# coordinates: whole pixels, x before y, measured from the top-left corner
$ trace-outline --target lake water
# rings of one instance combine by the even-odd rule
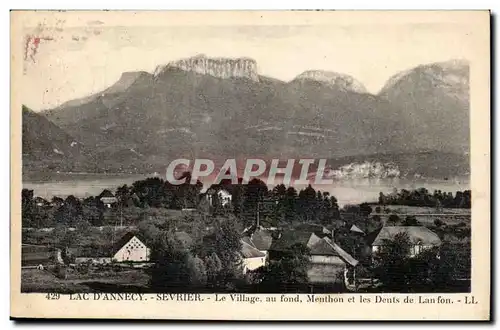
[[[458,190],[463,191],[471,188],[469,178],[455,178],[447,180],[423,179],[410,180],[404,179],[393,178],[391,179],[364,179],[336,181],[331,185],[312,185],[316,189],[327,191],[338,199],[340,205],[377,201],[380,192],[389,193],[395,189],[413,189],[423,187],[427,189],[431,192],[437,190],[454,193]],[[54,196],[64,197],[69,195],[73,195],[81,198],[99,194],[105,189],[109,189],[113,190],[124,184],[129,185],[138,180],[145,179],[146,175],[113,174],[115,175],[95,174],[61,174],[56,178],[36,180],[27,180],[23,182],[23,188],[32,189],[35,195],[48,199],[50,199]],[[298,191],[306,186],[294,186]]]

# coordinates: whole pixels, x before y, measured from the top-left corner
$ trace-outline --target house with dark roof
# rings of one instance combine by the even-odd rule
[[[257,229],[250,234],[249,239],[250,240],[252,245],[258,249],[260,251],[266,255],[266,258],[268,258],[269,252],[269,250],[273,242],[274,236],[275,238],[278,233],[277,233],[273,231],[264,229]]]
[[[332,231],[332,229],[327,229],[325,226],[317,224],[302,223],[294,227],[294,230],[301,231],[310,232],[314,233],[318,236],[320,237],[324,237],[326,235],[331,235]]]
[[[371,247],[372,254],[381,250],[387,242],[392,240],[399,234],[406,234],[408,237],[411,245],[410,250],[410,257],[415,256],[425,250],[441,246],[442,242],[438,235],[426,227],[422,226],[385,226],[367,235],[366,237]]]
[[[114,196],[112,192],[106,189],[98,196],[98,197],[101,202],[107,207],[110,208],[118,201],[116,197]]]
[[[253,246],[251,242],[248,238],[241,239],[242,247],[240,253],[243,263],[243,273],[257,269],[266,265],[267,258],[266,260],[267,255],[259,250],[254,246]]]
[[[339,246],[333,242],[331,238],[327,236],[321,237],[314,233],[294,230],[289,230],[283,232],[279,238],[274,241],[270,248],[269,254],[270,260],[279,259],[285,254],[289,252],[294,245],[301,244],[309,248],[310,254],[311,266],[308,271],[309,282],[314,285],[325,285],[337,283],[343,283],[348,277],[348,271],[354,272],[355,267],[359,264],[356,260]]]
[[[34,204],[40,207],[47,207],[51,206],[51,203],[43,198],[38,196],[34,198]]]
[[[357,234],[364,235],[365,233],[364,231],[354,224],[350,227],[350,231]]]

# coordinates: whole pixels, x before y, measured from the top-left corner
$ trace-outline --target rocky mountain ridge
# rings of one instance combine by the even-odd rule
[[[255,60],[248,58],[222,58],[208,57],[203,54],[188,58],[170,62],[165,66],[157,66],[153,75],[156,77],[162,74],[167,68],[177,68],[185,71],[199,73],[197,74],[210,75],[219,78],[225,79],[232,78],[246,78],[257,82],[259,81],[259,77],[257,69],[257,63]]]
[[[298,81],[310,80],[319,82],[324,83],[333,88],[337,88],[341,90],[354,92],[359,93],[368,93],[367,89],[363,84],[352,77],[348,75],[335,72],[326,71],[318,70],[311,70],[303,72],[293,80]]]
[[[370,155],[398,153],[418,154],[423,150],[462,152],[456,143],[466,144],[470,136],[462,131],[452,133],[442,127],[455,120],[463,121],[463,115],[454,120],[447,117],[460,106],[459,114],[468,108],[468,104],[446,101],[455,98],[447,87],[450,83],[432,84],[427,71],[416,68],[393,78],[380,95],[369,94],[360,82],[346,75],[322,71],[307,71],[289,83],[258,75],[255,61],[247,59],[215,59],[199,56],[159,66],[154,74],[143,72],[124,73],[116,84],[86,100],[44,112],[50,120],[96,151],[94,162],[107,171],[162,171],[172,159],[206,157],[215,161],[230,158],[333,158],[359,156],[358,163],[363,163],[362,155]],[[432,72],[442,72],[441,77],[452,77],[446,65],[430,64]],[[438,158],[423,157],[424,162],[441,165]],[[413,167],[420,161],[417,157],[404,166]],[[436,171],[423,168],[423,175]],[[456,92],[466,94],[465,90],[457,89]],[[463,81],[469,76],[454,79]],[[465,74],[458,69],[456,75]],[[373,164],[379,159],[370,159]],[[447,138],[450,133],[455,139]]]

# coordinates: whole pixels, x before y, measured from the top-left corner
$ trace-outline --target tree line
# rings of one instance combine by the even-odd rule
[[[254,179],[247,184],[233,184],[229,181],[224,181],[220,184],[211,186],[207,191],[217,191],[223,189],[231,193],[232,199],[230,205],[223,205],[216,193],[212,194],[212,203],[209,205],[205,194],[201,193],[203,185],[199,182],[192,184],[186,183],[179,185],[174,185],[160,178],[156,177],[137,181],[130,185],[123,185],[117,188],[114,194],[116,201],[109,210],[100,198],[113,193],[105,189],[100,195],[79,199],[72,195],[65,198],[53,197],[50,202],[34,196],[33,190],[22,189],[22,215],[23,227],[32,227],[36,228],[53,227],[60,225],[75,227],[82,225],[99,226],[115,224],[119,212],[124,213],[134,208],[139,209],[159,208],[170,209],[198,209],[217,215],[231,214],[242,220],[243,225],[248,226],[254,224],[259,216],[260,224],[267,226],[277,226],[284,223],[313,222],[324,224],[330,224],[333,220],[341,218],[337,199],[326,192],[317,191],[310,186],[298,191],[293,187],[287,187],[281,183],[270,190],[262,180]],[[135,222],[139,219],[127,219]]]
[[[432,194],[425,188],[419,188],[414,190],[410,190],[402,189],[398,191],[396,188],[392,194],[385,194],[380,191],[378,202],[382,205],[395,205],[418,206],[425,207],[448,208],[462,208],[471,209],[471,190],[457,191],[454,196],[452,192],[443,192],[440,190],[435,190]]]

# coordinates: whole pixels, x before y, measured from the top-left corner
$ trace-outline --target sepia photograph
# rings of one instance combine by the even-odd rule
[[[489,291],[489,265],[473,270],[473,255],[483,254],[489,263],[489,197],[489,154],[473,163],[473,142],[489,146],[489,12],[483,11],[461,13],[342,12],[194,12],[41,12],[13,11],[11,17],[17,38],[12,49],[17,67],[11,72],[19,89],[12,104],[13,166],[18,168],[18,188],[12,190],[12,203],[20,205],[12,217],[12,265],[17,268],[18,294],[25,297],[41,296],[41,303],[70,303],[77,300],[108,301],[167,301],[245,304],[281,303],[291,305],[365,302],[382,305],[406,303],[440,306],[449,304],[478,305],[478,296],[470,295],[482,285]],[[474,119],[485,115],[487,127],[475,127],[483,136],[471,134]],[[471,104],[474,88],[482,89],[483,103]],[[488,295],[481,298],[486,312],[476,318],[489,316]],[[482,204],[481,218],[471,211]],[[476,167],[485,178],[472,177]],[[480,270],[485,282],[474,280]]]

